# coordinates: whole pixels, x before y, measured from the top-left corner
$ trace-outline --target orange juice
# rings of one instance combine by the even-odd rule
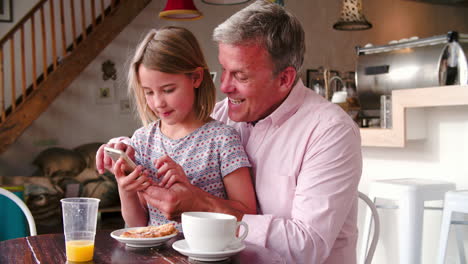
[[[77,262],[81,262],[90,261],[93,259],[94,247],[94,241],[90,240],[74,240],[70,241],[66,241],[66,250],[67,260]]]

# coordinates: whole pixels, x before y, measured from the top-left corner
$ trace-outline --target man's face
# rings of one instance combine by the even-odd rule
[[[228,113],[231,120],[238,122],[250,122],[257,121],[264,118],[273,112],[281,103],[284,98],[284,94],[278,92],[280,88],[280,78],[277,76],[273,76],[273,64],[267,51],[261,46],[256,44],[248,45],[232,45],[219,43],[219,54],[218,58],[223,70],[221,77],[221,91],[226,94],[229,99],[228,106]]]

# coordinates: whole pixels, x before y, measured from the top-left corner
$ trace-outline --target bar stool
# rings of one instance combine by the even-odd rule
[[[468,190],[460,190],[458,191],[450,191],[446,193],[445,197],[440,237],[439,244],[438,264],[442,264],[445,260],[448,238],[449,233],[451,224],[466,224],[466,221],[456,221],[457,217],[460,213],[468,214]],[[466,262],[464,248],[464,244],[462,234],[462,230],[457,230],[456,234],[457,242],[459,250],[460,258],[460,263],[465,264]],[[459,227],[458,225],[453,227]]]
[[[382,208],[377,201],[378,198],[397,201],[399,210],[399,264],[421,264],[422,236],[424,209],[424,201],[430,201],[443,200],[446,192],[456,188],[455,183],[441,181],[437,181],[425,179],[404,178],[402,179],[378,180],[370,183],[369,198],[376,204],[377,208]],[[372,222],[370,214],[366,214],[363,233],[363,245],[361,248],[361,255],[367,250],[369,239],[370,229]]]

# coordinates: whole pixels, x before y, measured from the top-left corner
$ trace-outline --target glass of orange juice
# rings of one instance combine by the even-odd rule
[[[93,198],[77,197],[79,198],[67,198],[61,199],[63,219],[63,223],[65,238],[67,260],[73,262],[85,262],[93,260],[94,250],[94,241],[96,230],[99,199]]]

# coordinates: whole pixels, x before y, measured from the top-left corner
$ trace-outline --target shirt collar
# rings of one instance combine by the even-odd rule
[[[294,85],[287,97],[276,110],[265,119],[270,118],[272,122],[272,125],[276,126],[280,126],[299,109],[303,102],[305,97],[306,91],[308,88],[304,86],[302,81],[303,80],[299,79],[295,86]]]

